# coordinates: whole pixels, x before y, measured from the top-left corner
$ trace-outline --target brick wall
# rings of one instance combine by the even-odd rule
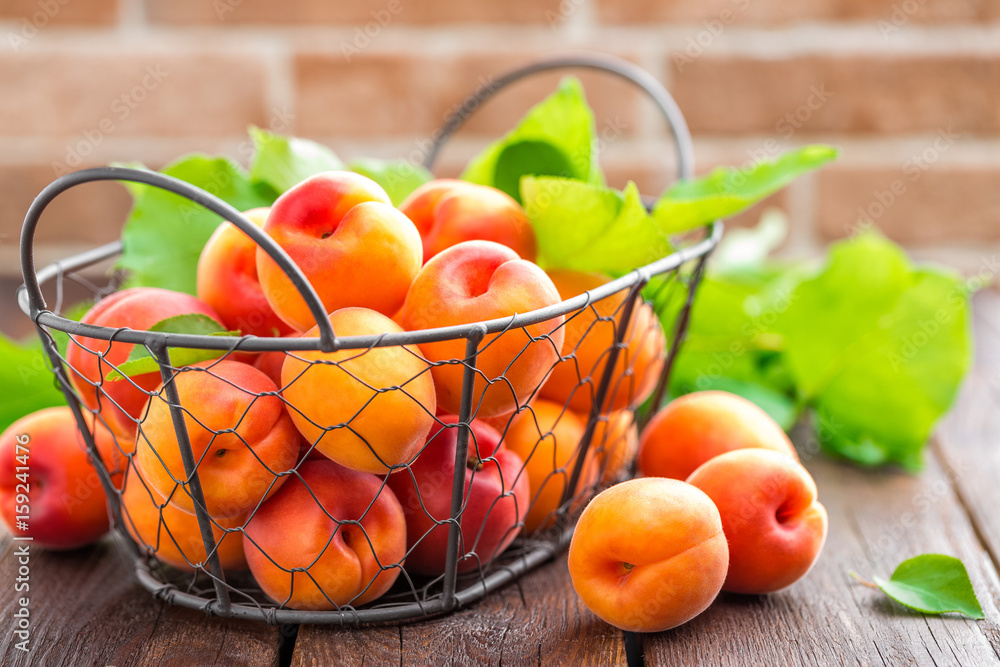
[[[241,154],[247,124],[266,125],[325,141],[344,156],[404,156],[417,152],[451,107],[489,76],[548,52],[593,48],[619,54],[645,67],[669,86],[689,119],[701,171],[721,163],[742,163],[806,141],[829,141],[845,148],[840,163],[793,186],[770,202],[787,210],[794,225],[790,251],[810,251],[857,228],[862,214],[921,256],[939,258],[971,270],[1000,243],[1000,0],[463,0],[8,0],[0,2],[0,277],[18,275],[16,244],[22,217],[32,197],[62,166],[81,167],[136,159],[156,167],[189,150]],[[603,163],[614,185],[634,178],[645,193],[657,194],[672,178],[670,144],[654,108],[617,80],[586,74],[584,81],[608,145]],[[59,200],[38,232],[42,261],[116,237],[129,202],[119,185],[90,185]],[[484,106],[444,154],[440,172],[451,175],[488,139],[507,129],[527,107],[553,88],[557,75],[522,84]]]

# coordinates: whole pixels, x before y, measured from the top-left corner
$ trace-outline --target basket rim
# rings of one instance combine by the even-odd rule
[[[647,283],[651,278],[677,269],[686,263],[704,256],[713,250],[722,237],[724,226],[720,220],[708,225],[708,233],[702,239],[587,292],[542,308],[499,318],[443,327],[357,336],[334,336],[334,350],[352,350],[428,343],[463,339],[501,333],[507,330],[532,325],[582,309],[588,305],[641,283]],[[129,329],[119,329],[82,323],[66,318],[46,309],[33,314],[26,287],[23,283],[17,290],[19,308],[39,325],[75,336],[151,346],[250,352],[284,351],[288,352],[321,350],[321,337],[270,338],[250,335],[231,337],[157,332]],[[122,241],[116,241],[50,264],[36,272],[36,281],[41,285],[66,274],[109,259],[121,253]]]

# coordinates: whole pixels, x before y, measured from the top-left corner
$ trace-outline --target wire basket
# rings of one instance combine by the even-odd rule
[[[721,223],[664,258],[553,305],[492,320],[431,329],[339,336],[310,282],[286,253],[239,211],[201,189],[159,173],[121,168],[96,168],[64,175],[44,189],[29,208],[22,231],[20,307],[35,323],[56,377],[76,418],[109,500],[115,534],[143,586],[161,599],[219,616],[259,619],[271,623],[363,623],[416,618],[448,612],[483,597],[552,557],[569,543],[576,514],[600,488],[632,475],[640,404],[659,405],[687,325],[692,300],[707,256],[721,237]],[[117,329],[76,322],[48,309],[40,287],[51,282],[58,292],[85,269],[119,254],[118,241],[34,271],[33,239],[40,214],[55,197],[76,185],[103,180],[131,181],[170,190],[233,222],[278,264],[307,303],[317,325],[311,338],[224,337]],[[692,176],[691,144],[686,125],[665,88],[633,64],[606,56],[586,55],[550,59],[516,70],[482,87],[447,119],[425,161],[430,169],[441,145],[484,100],[510,83],[537,72],[567,67],[602,70],[636,84],[654,99],[676,138],[679,176]],[[107,379],[134,346],[144,346],[158,363],[159,373]],[[173,364],[171,349],[217,350],[223,356],[191,365]],[[439,415],[434,407],[443,382],[455,388],[456,415]],[[651,282],[668,293],[669,313],[654,313],[647,300]],[[276,378],[249,367],[269,354],[283,370]],[[220,422],[216,403],[240,409]],[[61,350],[53,333],[68,339]]]

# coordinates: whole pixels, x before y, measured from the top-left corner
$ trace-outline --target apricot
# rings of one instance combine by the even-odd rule
[[[448,248],[432,258],[414,279],[404,306],[403,321],[407,331],[466,324],[528,312],[558,303],[560,296],[548,276],[534,264],[522,259],[511,249],[491,241],[467,241]],[[562,316],[538,323],[486,336],[480,344],[476,364],[477,371],[473,394],[474,417],[489,417],[513,412],[536,391],[559,357],[563,342]],[[439,404],[444,411],[459,414],[465,364],[454,362],[466,359],[466,344],[464,338],[419,344],[420,350],[429,361],[437,364],[432,369]]]
[[[778,424],[763,410],[745,398],[724,391],[701,391],[679,397],[657,412],[644,429],[640,441],[638,459],[639,470],[642,475],[686,479],[698,466],[712,458],[728,451],[746,448],[761,448],[777,451],[798,460],[797,454],[791,442]]]
[[[579,447],[587,423],[561,405],[539,399],[517,414],[511,421],[504,435],[504,444],[508,450],[518,455],[524,462],[524,473],[528,478],[531,500],[524,522],[526,531],[530,534],[554,525],[556,511],[562,507],[563,494],[571,479],[580,451]],[[597,480],[598,466],[595,458],[588,456],[575,489],[575,507]]]
[[[389,197],[378,184],[364,176],[346,171],[332,171],[314,175],[288,190],[274,202],[263,229],[286,251],[312,284],[327,312],[349,307],[366,307],[391,317],[402,305],[410,284],[422,265],[423,252],[419,233],[411,221],[391,205]],[[278,316],[298,331],[309,330],[316,322],[305,301],[285,274],[263,249],[258,248],[256,257],[259,280],[265,296]]]
[[[174,378],[208,513],[217,519],[244,516],[280,487],[298,457],[300,437],[273,382],[259,370],[241,362],[218,360],[199,363],[179,371]],[[187,478],[166,395],[162,389],[151,397],[137,439],[136,457],[146,480],[158,493],[180,509],[193,513],[194,502],[187,487]]]
[[[743,449],[722,454],[709,460],[693,472],[687,481],[704,491],[718,507],[730,552],[730,565],[723,589],[735,593],[764,594],[783,589],[805,576],[818,558],[826,539],[828,522],[826,510],[818,501],[815,482],[803,466],[787,455],[766,449]]]
[[[424,262],[445,249],[464,241],[477,240],[493,241],[511,248],[523,259],[535,261],[537,249],[535,234],[523,209],[512,197],[495,188],[452,179],[439,179],[424,184],[412,193],[398,208],[414,222],[423,240]]]
[[[716,597],[723,585],[729,561],[729,552],[718,509],[704,492],[682,481],[662,478],[647,478],[627,481],[609,488],[594,497],[579,519],[569,548],[568,565],[573,587],[587,607],[605,621],[623,630],[637,632],[657,632],[681,625],[704,611]]]
[[[629,290],[623,290],[603,299],[593,302],[582,310],[567,314],[562,360],[556,365],[540,393],[542,397],[568,405],[577,412],[590,414],[611,352],[615,345],[616,333]],[[666,340],[658,319],[650,305],[637,301],[623,339],[623,346],[619,351],[608,392],[601,410],[611,411],[639,405],[652,393],[662,370],[665,357]],[[566,300],[603,285],[610,280],[607,276],[571,271],[550,271],[549,275],[559,292],[560,300]]]
[[[150,395],[160,384],[162,379],[159,371],[107,381],[107,375],[128,359],[134,346],[129,343],[71,336],[66,355],[70,379],[85,406],[92,411],[99,412],[102,418],[114,431],[130,439],[135,437],[137,422]],[[147,330],[160,321],[173,316],[193,313],[205,315],[220,322],[220,317],[210,306],[190,295],[158,288],[138,287],[119,291],[101,300],[83,316],[81,322],[99,326]]]
[[[599,417],[596,422],[589,449],[597,459],[601,473],[599,481],[602,485],[611,484],[623,474],[627,472],[636,455],[639,438],[633,412],[627,409],[623,409]],[[587,417],[581,416],[584,421]]]
[[[257,273],[256,252],[257,244],[235,225],[229,222],[222,222],[209,239],[202,250],[197,267],[197,296],[219,313],[222,323],[230,330],[238,330],[244,335],[271,337],[287,335],[294,330],[278,317],[264,295]],[[270,208],[257,208],[245,212],[245,217],[262,228]]]
[[[390,346],[360,350],[346,349],[331,353],[313,351],[288,354],[282,368],[282,393],[296,427],[326,457],[355,470],[385,474],[393,467],[408,463],[416,456],[433,424],[436,405],[434,383],[426,361],[411,346]],[[345,308],[330,314],[329,319],[338,336],[368,335],[403,331],[391,319],[374,311],[362,308]],[[305,333],[305,337],[318,337],[317,327]]]
[[[208,558],[197,517],[171,504],[148,483],[144,480],[139,468],[135,464],[128,472],[121,498],[122,521],[127,531],[142,551],[154,556],[162,562],[184,571],[193,571],[200,565],[208,568]],[[212,519],[216,550],[223,570],[246,568],[242,537],[236,530],[244,524],[244,516],[226,519]]]
[[[97,540],[109,530],[109,519],[106,495],[97,472],[70,408],[63,406],[39,410],[17,420],[0,435],[0,518],[14,536],[32,538],[32,544],[49,549],[73,549]],[[110,433],[99,424],[95,443],[104,461],[115,462],[117,449]]]
[[[284,607],[309,610],[330,610],[349,604],[356,606],[372,601],[385,593],[398,577],[406,551],[406,524],[402,508],[392,490],[373,474],[350,470],[330,460],[302,462],[296,476],[260,507],[245,528],[244,547],[249,567],[261,589],[273,600]]]

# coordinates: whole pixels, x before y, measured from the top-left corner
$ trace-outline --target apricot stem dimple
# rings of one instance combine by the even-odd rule
[[[622,566],[626,571],[630,571],[634,568],[634,564],[626,562],[622,562]]]

